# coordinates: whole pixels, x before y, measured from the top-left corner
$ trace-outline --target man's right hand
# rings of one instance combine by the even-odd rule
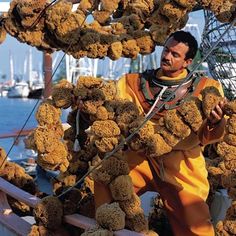
[[[227,100],[225,97],[224,100],[220,101],[211,112],[210,116],[207,121],[210,126],[214,126],[222,120],[224,116],[224,112],[223,110],[225,103],[226,105]]]

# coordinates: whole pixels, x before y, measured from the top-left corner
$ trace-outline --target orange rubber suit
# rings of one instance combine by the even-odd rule
[[[147,191],[157,191],[160,195],[163,201],[174,235],[179,236],[191,236],[195,235],[202,236],[215,236],[213,227],[210,221],[210,216],[208,206],[205,202],[209,191],[209,184],[207,178],[207,172],[204,158],[202,154],[200,144],[204,145],[218,141],[222,137],[224,128],[225,120],[223,119],[216,127],[210,130],[204,121],[202,127],[197,134],[193,132],[188,137],[177,144],[171,152],[155,159],[147,156],[143,152],[126,151],[125,154],[127,157],[130,168],[130,175],[132,179],[135,191],[139,196]],[[119,80],[118,84],[119,94],[121,98],[125,98],[131,100],[139,107],[141,112],[143,111],[137,92],[130,86],[130,82],[135,84],[135,81],[127,81],[130,79],[126,76]],[[105,202],[109,203],[112,199],[108,188],[100,183],[95,183],[95,202],[97,207]],[[204,87],[211,86],[215,86],[223,93],[220,83],[212,79],[206,79]],[[179,77],[174,79],[181,79],[181,75]]]

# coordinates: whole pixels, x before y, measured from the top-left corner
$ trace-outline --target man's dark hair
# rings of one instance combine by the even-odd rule
[[[168,38],[169,38],[173,37],[177,42],[181,42],[187,45],[189,48],[188,53],[187,51],[186,55],[185,59],[190,59],[188,58],[194,59],[195,56],[197,52],[198,48],[198,44],[195,38],[191,33],[187,32],[180,30],[182,31],[177,31],[171,34]]]

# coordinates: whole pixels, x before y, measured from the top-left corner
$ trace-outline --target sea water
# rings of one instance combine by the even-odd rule
[[[42,100],[34,99],[10,98],[4,97],[0,97],[0,137],[7,134],[12,134],[20,131],[21,129],[26,130],[35,128],[38,124],[35,118],[35,114],[39,105]],[[0,147],[4,148],[7,153],[9,153],[8,157],[13,160],[18,160],[24,158],[31,157],[29,156],[36,154],[30,150],[26,150],[24,146],[24,141],[23,141],[25,137],[20,137],[16,143],[14,138],[0,138]],[[63,110],[61,118],[62,122],[66,122],[66,120],[69,110]]]

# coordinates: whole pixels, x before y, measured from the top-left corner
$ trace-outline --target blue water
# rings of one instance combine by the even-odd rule
[[[18,99],[14,98],[0,97],[0,136],[6,134],[13,133],[20,130],[24,126],[25,122],[26,124],[24,128],[25,129],[35,128],[38,124],[35,118],[35,113],[39,104],[40,104],[40,100],[34,99]],[[0,139],[0,146],[4,148],[7,153],[10,151],[9,158],[16,160],[26,157],[28,152],[24,147],[24,143],[23,141],[24,137],[20,137],[18,144],[13,146],[14,138],[8,138]],[[69,110],[65,110],[62,114],[61,121],[65,123]]]

